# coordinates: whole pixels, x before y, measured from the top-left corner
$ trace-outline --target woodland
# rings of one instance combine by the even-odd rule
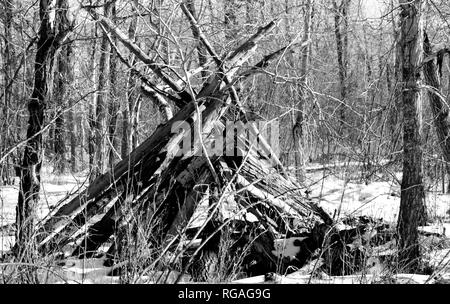
[[[450,23],[450,3],[440,0],[0,0],[0,283],[133,283],[228,282],[245,283],[450,283]]]

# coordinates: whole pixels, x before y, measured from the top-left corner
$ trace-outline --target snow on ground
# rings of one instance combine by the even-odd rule
[[[356,216],[365,215],[383,219],[394,224],[397,220],[400,204],[400,185],[394,181],[389,182],[385,181],[375,181],[368,184],[351,181],[347,182],[340,178],[334,175],[328,175],[324,178],[322,172],[315,172],[309,177],[310,189],[311,193],[310,196],[313,200],[318,201],[320,206],[322,207],[332,215],[335,213],[341,218],[347,215],[352,215]],[[439,217],[442,218],[448,217],[450,208],[450,195],[436,192],[428,192],[426,195],[426,204],[430,217],[435,218]]]
[[[389,222],[396,223],[398,214],[400,202],[400,186],[397,181],[374,181],[367,185],[353,180],[346,182],[342,176],[321,170],[318,166],[312,165],[307,176],[307,183],[309,191],[309,196],[312,200],[317,202],[331,215],[336,214],[341,218],[347,215],[359,216],[364,215],[383,219]],[[42,183],[41,201],[38,207],[38,217],[43,218],[51,208],[68,195],[72,194],[78,189],[82,189],[86,180],[86,174],[56,176],[48,169],[44,169],[42,175],[43,185]],[[450,195],[437,192],[427,192],[426,203],[429,214],[432,218],[437,219],[436,224],[430,227],[423,227],[422,230],[431,233],[443,234],[450,239],[450,225],[449,221],[450,209]],[[15,222],[15,210],[18,194],[17,180],[15,186],[0,186],[0,228]],[[450,249],[439,249],[426,253],[430,263],[450,271]],[[191,225],[199,227],[207,216],[208,203],[206,199],[194,215]],[[14,236],[3,229],[0,232],[0,253],[8,250],[14,241]],[[68,279],[78,279],[80,269],[72,265],[66,265],[64,272]],[[104,270],[92,266],[90,271],[95,278],[94,273],[99,273],[100,279],[106,282],[112,282],[116,280],[105,276]],[[226,204],[231,207],[221,211],[225,214],[236,212],[231,206],[234,204]],[[278,252],[288,247],[285,241],[277,245]],[[285,282],[296,279],[287,277],[283,281]],[[401,174],[397,174],[396,179],[401,181]],[[85,272],[82,277],[90,277]],[[245,213],[240,216],[247,216]]]
[[[42,183],[40,197],[40,202],[37,208],[37,216],[40,220],[47,215],[50,209],[63,199],[84,185],[86,178],[86,174],[82,173],[75,175],[60,175],[56,176],[47,168],[42,169]],[[15,215],[19,189],[18,180],[16,177],[15,185],[11,186],[0,186],[0,228],[15,222]],[[14,237],[10,235],[5,235],[0,229],[0,252],[8,250],[14,241]]]

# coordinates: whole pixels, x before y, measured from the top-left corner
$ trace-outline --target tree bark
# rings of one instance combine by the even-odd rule
[[[88,106],[88,116],[87,120],[88,122],[89,130],[87,138],[88,142],[88,147],[89,161],[90,183],[96,178],[95,171],[95,136],[96,124],[95,126],[96,118],[96,111],[97,93],[92,94],[92,99]],[[90,57],[91,77],[91,81],[94,86],[96,82],[96,52],[97,44],[96,40],[97,36],[97,29],[95,25],[92,30],[94,39],[92,43],[91,58]]]
[[[39,8],[41,24],[39,30],[39,38],[37,42],[37,50],[35,58],[34,75],[34,85],[32,94],[28,104],[29,119],[28,121],[27,138],[28,142],[24,152],[21,169],[21,173],[20,188],[16,213],[16,224],[17,228],[16,241],[16,253],[21,256],[27,254],[32,254],[35,248],[33,234],[35,223],[35,209],[39,200],[40,182],[40,174],[42,162],[43,150],[42,130],[44,123],[45,113],[45,109],[48,102],[48,80],[53,62],[56,49],[65,38],[69,31],[69,27],[64,27],[62,31],[55,23],[56,19],[51,17],[51,13],[56,13],[57,4],[55,0],[41,0]],[[58,1],[59,7],[63,7],[68,2],[62,1]]]
[[[96,147],[95,158],[95,165],[93,175],[98,176],[106,172],[107,166],[107,138],[108,134],[107,125],[107,118],[106,116],[109,97],[108,90],[108,79],[110,72],[110,50],[111,46],[106,33],[103,33],[100,49],[100,55],[98,76],[97,85],[97,94],[95,120],[95,143]],[[104,17],[110,17],[112,9],[112,4],[108,2],[104,7]]]
[[[139,97],[137,90],[136,81],[131,67],[128,72],[127,81],[126,96],[126,100],[123,106],[122,117],[122,138],[121,153],[122,159],[125,159],[131,151],[133,134],[133,130],[132,125],[133,125],[134,107]],[[128,36],[130,40],[134,43],[137,23],[137,13],[131,20],[128,30]],[[129,62],[130,62],[132,67],[135,63],[135,54],[130,54]]]
[[[334,0],[333,5],[335,13],[334,20],[335,24],[334,25],[336,42],[338,63],[339,72],[340,90],[340,97],[342,102],[339,106],[339,116],[341,131],[343,127],[345,122],[346,117],[345,110],[345,105],[347,97],[347,85],[348,63],[348,11],[350,3],[350,0],[342,0],[341,4],[338,6],[336,0]]]
[[[112,169],[114,165],[118,148],[118,142],[116,134],[117,125],[119,108],[120,107],[119,100],[119,92],[117,78],[117,54],[115,48],[111,48],[110,57],[110,95],[108,109],[108,124],[109,150],[108,148],[109,169]],[[112,20],[115,24],[116,16],[116,8],[115,3],[112,3],[111,13],[112,15]],[[113,36],[113,44],[117,40]]]
[[[67,106],[71,107],[71,102],[67,101],[71,97],[68,93],[68,85],[71,81],[71,69],[70,65],[72,53],[72,43],[68,42],[62,46],[57,57],[57,66],[54,80],[53,95],[57,109],[57,117],[55,122],[54,137],[55,167],[55,173],[59,174],[64,173],[66,166],[66,129],[65,131],[66,126],[64,116],[64,112]],[[62,33],[69,23],[66,12],[68,8],[67,3],[61,3],[56,17],[59,29]],[[70,138],[74,136],[73,132],[76,125],[72,124],[73,128],[70,128]],[[69,109],[70,113],[73,115],[72,109]]]
[[[4,99],[3,104],[0,132],[0,155],[3,155],[9,148],[11,139],[10,112],[10,108],[12,88],[10,84],[13,79],[14,62],[12,59],[14,51],[12,38],[13,4],[13,0],[3,0],[4,18],[4,51],[3,56],[4,68],[3,66],[4,74],[5,88],[3,94]],[[0,164],[0,184],[11,184],[13,180],[10,172],[11,170],[9,160],[10,162],[10,157],[6,157],[5,162]]]
[[[422,21],[423,1],[419,0],[410,1],[403,0],[400,2],[401,8],[401,23],[400,56],[402,72],[402,79],[403,89],[402,94],[404,123],[403,136],[404,144],[403,175],[401,187],[401,198],[398,222],[399,244],[400,254],[399,252],[400,263],[405,263],[406,269],[413,270],[417,268],[420,256],[418,238],[418,226],[426,222],[424,201],[425,197],[423,181],[423,171],[422,166],[423,156],[421,135],[422,121],[422,99],[420,90],[421,78],[421,67],[423,60],[423,25]]]
[[[304,117],[305,105],[307,97],[306,87],[308,84],[307,76],[308,72],[309,55],[310,49],[308,45],[301,49],[301,62],[300,77],[302,78],[303,84],[298,86],[300,100],[299,101],[299,108],[297,113],[293,130],[294,149],[295,157],[295,163],[297,180],[300,182],[304,181],[306,175],[305,164],[306,141],[304,139],[305,128],[304,123]],[[305,9],[304,26],[304,33],[302,41],[303,43],[307,43],[311,38],[311,28],[314,0],[307,0]]]

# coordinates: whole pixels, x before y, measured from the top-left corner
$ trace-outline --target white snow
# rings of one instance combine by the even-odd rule
[[[342,175],[332,174],[328,171],[319,170],[320,165],[312,165],[308,174],[307,184],[310,191],[309,197],[320,205],[331,215],[335,214],[342,218],[347,215],[365,215],[382,219],[395,224],[398,215],[400,202],[400,186],[395,179],[388,181],[382,180],[374,181],[367,185],[353,180],[345,181]],[[44,217],[58,202],[78,189],[82,189],[86,180],[86,174],[56,176],[48,169],[43,169],[41,199],[37,212],[38,219]],[[424,232],[435,235],[444,235],[450,239],[449,211],[450,207],[450,195],[441,193],[437,191],[428,191],[426,195],[426,203],[429,214],[432,218],[436,219],[433,225],[419,228]],[[61,270],[69,282],[95,283],[93,282],[118,283],[118,277],[107,277],[105,268],[97,261],[90,261],[88,266],[79,264],[78,260],[74,262],[69,260]],[[15,211],[18,194],[18,186],[0,186],[0,227],[14,223],[15,219]],[[360,275],[334,278],[328,277],[311,281],[318,283],[353,283],[370,282],[377,279],[383,268],[379,265],[369,270],[368,277],[363,279]],[[437,266],[443,273],[450,271],[450,249],[434,249],[425,254],[431,265]],[[300,248],[294,245],[295,237],[288,239],[280,239],[276,241],[274,254],[293,259]],[[233,202],[226,201],[220,211],[225,218],[236,217],[253,221],[257,219],[239,210]],[[195,213],[191,222],[191,226],[201,226],[207,217],[209,205],[206,198]],[[0,253],[8,250],[15,240],[13,235],[0,232]],[[282,278],[279,283],[305,283],[310,280],[306,276],[299,277],[293,274]],[[398,275],[398,281],[424,283],[429,277]],[[401,174],[396,174],[396,179],[401,181]],[[251,278],[242,282],[252,282]]]

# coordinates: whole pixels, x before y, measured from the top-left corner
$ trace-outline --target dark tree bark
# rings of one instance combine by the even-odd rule
[[[398,223],[399,244],[400,254],[399,252],[400,263],[405,263],[405,269],[412,270],[417,268],[420,256],[418,238],[418,226],[426,222],[424,201],[425,195],[424,191],[422,166],[423,156],[421,137],[422,119],[422,101],[420,89],[421,77],[421,67],[423,59],[423,27],[422,20],[423,0],[417,0],[411,1],[401,0],[401,25],[400,56],[402,71],[402,79],[403,89],[402,94],[404,122],[404,132],[403,177],[401,187],[401,199]]]
[[[28,103],[29,121],[28,119],[27,139],[28,141],[24,152],[21,169],[21,173],[20,188],[16,213],[16,224],[17,228],[16,243],[16,253],[21,256],[26,253],[32,253],[35,247],[33,236],[35,221],[35,209],[39,199],[40,183],[40,174],[42,162],[43,150],[42,130],[44,123],[44,113],[48,100],[48,82],[55,52],[60,44],[66,37],[69,31],[69,25],[62,30],[59,26],[55,24],[55,18],[51,18],[51,14],[54,13],[55,8],[60,8],[66,6],[67,2],[63,0],[58,1],[52,0],[41,0],[39,8],[40,18],[39,38],[37,42],[37,50],[35,58],[34,77],[34,85],[32,94]]]
[[[54,78],[53,95],[57,109],[57,117],[55,122],[54,135],[55,169],[55,173],[59,174],[64,172],[66,168],[66,127],[64,113],[67,106],[71,107],[71,102],[67,101],[71,99],[68,93],[68,85],[71,81],[71,69],[70,65],[72,53],[72,43],[68,42],[62,46],[57,57],[57,61],[56,74]],[[68,27],[69,21],[66,12],[68,8],[67,3],[63,2],[59,8],[56,16],[59,29],[58,29],[61,33]],[[73,138],[75,125],[74,123],[70,129],[70,137]],[[72,109],[68,111],[73,115]]]

